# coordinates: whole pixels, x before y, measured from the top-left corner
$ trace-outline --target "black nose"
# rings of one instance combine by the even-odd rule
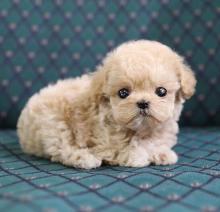
[[[137,102],[137,106],[141,109],[145,109],[149,107],[149,102],[143,101],[139,101],[141,102]]]

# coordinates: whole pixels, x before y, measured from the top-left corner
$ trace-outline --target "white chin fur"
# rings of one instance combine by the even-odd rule
[[[140,116],[139,116],[136,118],[131,122],[127,125],[128,128],[136,131],[137,130],[141,128],[143,124],[143,122],[146,117]]]

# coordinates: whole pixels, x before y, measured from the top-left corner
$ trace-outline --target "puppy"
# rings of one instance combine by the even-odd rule
[[[96,72],[82,76],[78,78],[59,81],[55,85],[50,85],[31,97],[21,114],[17,126],[21,146],[24,152],[56,161],[68,166],[89,169],[98,167],[103,163],[132,167],[143,167],[153,163],[157,165],[166,165],[176,163],[178,158],[175,152],[171,149],[177,142],[178,125],[177,123],[185,100],[190,98],[194,93],[196,81],[194,74],[179,55],[166,46],[156,41],[140,40],[125,43],[121,45],[107,55],[102,64],[98,67]]]

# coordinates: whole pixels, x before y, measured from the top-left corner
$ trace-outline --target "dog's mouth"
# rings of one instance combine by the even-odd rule
[[[142,109],[139,111],[139,115],[141,115],[141,118],[142,116],[144,120],[148,119],[151,118],[149,119],[153,119],[157,122],[160,123],[160,120],[157,119],[157,117],[153,116],[150,112],[149,110]]]
[[[144,109],[141,109],[139,113],[140,115],[145,116],[143,117],[149,116],[149,112]]]
[[[154,122],[160,123],[160,121],[155,117],[151,114],[149,110],[141,109],[133,116],[133,117],[129,119],[129,120],[126,124],[129,128],[133,128],[138,129],[144,122],[145,124],[147,120],[151,121],[154,120]]]
[[[149,112],[145,110],[142,109],[136,113],[126,124],[128,127],[135,128],[135,129],[140,127],[144,120],[147,119],[148,115],[149,117]]]
[[[136,119],[141,118],[145,119],[146,118],[151,115],[149,113],[149,112],[143,109],[142,109],[134,115],[126,124],[128,124],[132,122]]]
[[[128,128],[136,131],[144,127],[148,126],[148,127],[152,125],[153,126],[155,126],[155,124],[158,124],[162,122],[156,118],[158,117],[153,116],[153,114],[151,114],[149,110],[145,110],[141,109],[126,123],[126,125]]]

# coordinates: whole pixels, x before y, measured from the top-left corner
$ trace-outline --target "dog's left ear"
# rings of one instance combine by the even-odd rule
[[[190,67],[181,60],[181,63],[178,67],[178,72],[180,83],[180,88],[179,95],[184,99],[188,99],[194,94],[195,90],[196,83],[196,79],[194,74]]]

